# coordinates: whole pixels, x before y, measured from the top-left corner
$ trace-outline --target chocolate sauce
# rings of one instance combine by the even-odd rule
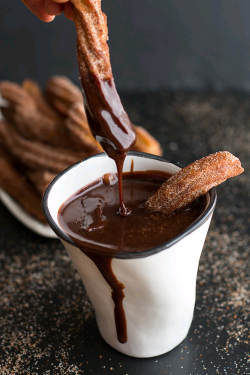
[[[112,259],[118,252],[141,252],[162,244],[179,234],[201,215],[205,207],[205,197],[200,198],[194,202],[187,208],[169,216],[147,211],[144,207],[144,202],[153,195],[162,183],[170,176],[166,173],[157,171],[148,171],[144,172],[129,172],[123,174],[123,189],[124,199],[131,209],[131,214],[123,218],[117,214],[120,205],[119,188],[116,174],[108,174],[91,184],[83,188],[67,200],[61,207],[58,214],[58,222],[64,230],[84,253],[92,259],[101,273],[112,289],[112,297],[115,305],[114,310],[118,341],[124,344],[127,340],[125,313],[123,307],[124,285],[118,281],[112,270]]]
[[[125,158],[128,152],[136,142],[136,133],[135,129],[123,107],[115,86],[114,79],[110,79],[105,81],[98,78],[93,75],[89,74],[81,77],[81,81],[85,98],[87,119],[92,133],[96,139],[101,145],[110,158],[111,158],[115,161],[117,168],[119,184],[119,194],[120,204],[119,211],[122,216],[126,216],[131,211],[125,207],[122,190],[122,171]]]
[[[105,256],[86,251],[80,247],[81,250],[93,261],[112,290],[111,295],[114,302],[114,314],[118,341],[121,343],[127,343],[127,328],[126,317],[125,312],[123,306],[123,300],[125,296],[123,289],[126,287],[119,281],[118,281],[112,269],[112,260],[113,258],[109,256]]]

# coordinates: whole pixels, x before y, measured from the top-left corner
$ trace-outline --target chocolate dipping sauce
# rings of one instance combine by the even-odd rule
[[[114,310],[117,334],[118,339],[122,344],[127,341],[126,317],[123,307],[124,290],[125,286],[118,281],[112,270],[112,259],[118,252],[141,252],[164,243],[179,234],[201,215],[205,207],[206,201],[204,196],[194,202],[187,208],[169,216],[147,211],[144,207],[144,202],[155,193],[158,188],[170,175],[159,171],[147,171],[145,172],[129,172],[123,174],[123,193],[125,202],[129,205],[131,213],[125,217],[119,215],[120,200],[118,179],[116,174],[108,174],[81,189],[64,203],[59,210],[58,219],[60,225],[82,251],[92,259],[112,290],[112,297],[115,305]]]
[[[81,80],[83,90],[85,97],[86,113],[90,129],[92,133],[109,157],[115,161],[117,167],[119,186],[119,192],[120,206],[119,211],[122,216],[129,214],[129,210],[125,206],[122,189],[122,174],[123,164],[128,151],[132,148],[136,141],[136,133],[135,129],[123,107],[115,86],[114,79],[102,80],[89,73],[82,77]]]

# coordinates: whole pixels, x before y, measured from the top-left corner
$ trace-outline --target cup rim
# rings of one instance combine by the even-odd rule
[[[216,189],[212,188],[207,194],[211,195],[210,196],[210,200],[206,208],[200,216],[189,226],[178,235],[171,239],[159,245],[141,252],[122,252],[112,253],[112,257],[115,258],[129,259],[134,258],[141,258],[149,256],[158,253],[171,247],[178,242],[205,223],[213,213],[217,200],[217,196]],[[57,181],[59,179],[70,170],[75,167],[79,164],[90,159],[102,157],[102,156],[107,155],[103,152],[83,159],[76,163],[70,166],[57,175],[50,183],[46,189],[43,196],[42,201],[42,206],[45,217],[50,226],[59,238],[65,241],[74,247],[78,248],[74,242],[59,225],[55,223],[50,213],[48,206],[48,200],[50,192],[53,186]],[[170,161],[163,157],[150,154],[142,152],[134,151],[130,151],[127,155],[134,156],[138,156],[143,158],[152,159],[169,163],[182,168],[181,164]]]

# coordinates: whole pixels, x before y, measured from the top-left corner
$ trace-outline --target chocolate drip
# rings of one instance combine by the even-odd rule
[[[86,109],[86,113],[90,129],[96,140],[100,143],[104,151],[116,162],[119,188],[119,199],[120,205],[118,212],[122,217],[126,216],[132,211],[125,206],[122,187],[122,173],[124,161],[128,151],[132,148],[136,141],[136,134],[135,129],[123,107],[116,89],[113,78],[104,81],[89,73],[81,77],[82,86],[85,97]],[[127,342],[127,331],[126,318],[123,306],[124,292],[123,294],[124,285],[118,281],[113,272],[111,265],[112,257],[103,256],[97,255],[87,252],[80,246],[81,249],[92,259],[103,276],[112,289],[112,298],[115,305],[114,310],[117,333],[118,340],[122,343]]]
[[[122,189],[122,172],[124,161],[128,151],[132,148],[136,141],[136,134],[135,129],[123,107],[115,86],[114,79],[102,80],[91,74],[87,74],[81,78],[81,81],[86,103],[86,113],[90,129],[93,135],[103,148],[110,158],[114,160],[116,164],[118,173],[120,198],[120,209],[119,211],[122,216],[125,216],[131,212],[125,206]]]
[[[119,281],[118,281],[112,269],[112,257],[105,256],[99,255],[84,251],[85,250],[81,249],[95,264],[108,284],[109,284],[112,290],[112,298],[114,302],[114,312],[116,328],[117,336],[119,343],[127,343],[127,326],[125,312],[123,306],[123,300],[125,296],[123,290],[126,287]]]

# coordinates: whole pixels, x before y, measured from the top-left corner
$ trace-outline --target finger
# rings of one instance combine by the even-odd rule
[[[73,16],[72,5],[70,2],[68,2],[64,4],[63,10],[65,15],[68,19],[73,20]]]
[[[54,2],[59,3],[69,3],[69,0],[53,0]]]
[[[62,13],[63,9],[63,5],[61,4],[56,3],[52,0],[45,0],[44,7],[46,13],[53,16],[54,15],[58,15]]]
[[[22,0],[22,1],[31,12],[35,14],[38,18],[44,22],[51,22],[55,17],[54,15],[52,16],[46,13],[45,9],[44,8],[44,0]]]

